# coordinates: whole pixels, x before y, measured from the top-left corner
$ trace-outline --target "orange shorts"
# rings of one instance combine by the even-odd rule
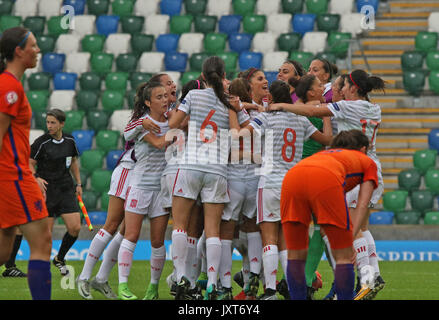
[[[342,229],[352,230],[352,224],[348,208],[342,183],[336,176],[327,169],[315,167],[307,167],[301,166],[295,167],[288,171],[284,178],[282,186],[280,203],[281,209],[281,222],[299,222],[308,226],[312,219],[311,212],[315,216],[317,224],[322,225],[327,224],[336,226]]]
[[[35,179],[32,177],[26,177],[22,180],[0,180],[0,202],[1,206],[0,215],[0,229],[2,229],[14,226],[22,225],[32,221],[41,219],[48,216],[46,205],[41,191]]]

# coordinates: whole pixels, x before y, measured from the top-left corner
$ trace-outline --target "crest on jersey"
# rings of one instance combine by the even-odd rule
[[[11,91],[6,94],[6,99],[8,103],[8,104],[12,104],[16,102],[18,100],[18,96],[16,92],[15,91]]]

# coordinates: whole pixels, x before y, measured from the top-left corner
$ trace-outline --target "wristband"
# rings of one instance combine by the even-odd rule
[[[82,187],[82,184],[76,184],[76,187],[79,187],[77,186]]]
[[[34,173],[34,177],[37,178],[41,177],[36,173]]]

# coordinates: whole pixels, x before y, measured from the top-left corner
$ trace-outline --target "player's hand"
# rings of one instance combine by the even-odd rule
[[[78,195],[82,197],[83,191],[82,186],[80,185],[76,185],[76,195]]]
[[[160,133],[160,127],[157,125],[151,120],[147,118],[144,118],[142,122],[142,126],[147,130],[154,133]]]
[[[241,110],[241,105],[240,100],[238,96],[234,96],[230,95],[228,99],[231,105],[236,112],[240,112]]]
[[[46,185],[49,183],[47,181],[39,177],[37,178],[36,179],[36,180],[45,200],[46,200],[46,193],[47,189]]]
[[[283,104],[277,103],[273,104],[271,104],[268,106],[266,111],[279,111],[283,110],[282,105]]]

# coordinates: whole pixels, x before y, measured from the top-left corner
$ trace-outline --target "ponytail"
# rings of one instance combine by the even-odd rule
[[[363,70],[358,69],[350,73],[347,78],[350,85],[354,85],[358,90],[358,95],[367,99],[368,101],[368,93],[374,90],[384,90],[385,86],[385,82],[380,77],[374,76],[370,76]]]
[[[224,89],[223,83],[222,81],[224,77],[225,73],[225,66],[224,61],[220,58],[216,56],[213,56],[206,59],[203,64],[202,68],[202,72],[206,80],[207,84],[212,87],[218,99],[228,108],[232,108],[232,107],[227,98]]]
[[[289,85],[295,88],[295,92],[298,97],[305,103],[308,101],[307,94],[307,93],[311,88],[312,87],[315,80],[316,80],[316,76],[314,75],[309,74],[304,76],[299,79],[294,78],[290,78],[288,81]]]

